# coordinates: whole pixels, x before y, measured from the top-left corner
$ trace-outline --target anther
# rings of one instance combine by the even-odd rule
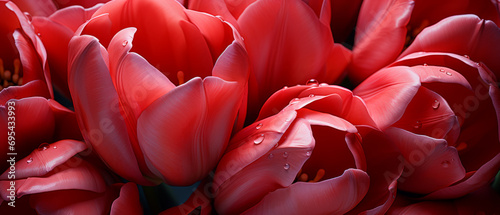
[[[316,174],[315,178],[309,181],[310,182],[317,182],[321,180],[324,176],[325,174],[325,170],[323,169],[319,169]]]
[[[177,76],[179,84],[180,85],[184,83],[184,73],[182,71],[178,71],[177,74]]]

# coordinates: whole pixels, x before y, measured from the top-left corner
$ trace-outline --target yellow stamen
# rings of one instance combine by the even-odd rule
[[[317,172],[317,173],[314,179],[309,181],[310,182],[317,182],[321,180],[324,176],[325,174],[325,170],[323,169],[319,169]]]
[[[177,76],[179,84],[180,85],[184,83],[184,73],[182,71],[178,71],[177,74]]]
[[[22,69],[21,61],[17,58],[13,60],[13,73],[12,71],[5,68],[4,64],[3,59],[0,59],[0,84],[2,87],[2,89],[7,87],[10,86],[18,86],[22,85],[23,81],[21,69]]]

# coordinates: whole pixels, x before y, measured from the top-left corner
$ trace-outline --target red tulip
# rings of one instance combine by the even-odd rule
[[[0,211],[10,210],[8,203],[12,202],[11,195],[15,200],[23,201],[29,197],[30,205],[36,212],[35,214],[118,214],[137,214],[142,213],[137,188],[134,183],[108,185],[104,174],[89,163],[74,155],[86,149],[85,143],[71,140],[63,140],[50,144],[45,144],[26,157],[16,162],[15,167],[15,173],[8,173],[13,170],[7,169],[0,177],[0,191],[3,203]],[[10,188],[14,182],[14,189]],[[13,174],[15,178],[8,177]]]
[[[34,16],[32,22],[47,51],[47,57],[55,90],[67,98],[70,98],[70,95],[68,85],[68,74],[67,70],[68,56],[68,43],[75,33],[79,26],[83,24],[90,19],[92,15],[103,4],[99,4],[91,8],[86,9],[80,6],[73,6],[62,9],[59,10],[47,17],[41,16]]]
[[[348,90],[337,86],[312,84],[307,86],[300,86],[283,89],[275,93],[264,105],[259,117],[260,120],[238,132],[231,140],[229,148],[221,160],[214,176],[215,208],[220,214],[264,214],[301,214],[305,213],[322,214],[341,214],[348,213],[357,214],[361,212],[376,213],[384,213],[392,203],[395,192],[395,179],[386,180],[383,173],[387,171],[398,171],[396,160],[398,153],[392,145],[377,131],[370,127],[375,125],[370,116],[363,101]]]
[[[0,12],[3,17],[0,27],[0,47],[3,47],[0,51],[0,89],[3,89],[0,93],[0,104],[4,104],[8,99],[15,98],[22,98],[32,96],[41,96],[47,98],[53,97],[49,71],[47,63],[47,55],[44,47],[40,39],[34,31],[30,21],[19,9],[14,3],[2,0],[0,3]]]
[[[367,79],[355,89],[354,93],[365,100],[368,108],[376,123],[396,142],[402,153],[405,170],[399,180],[399,189],[409,192],[421,194],[430,199],[457,198],[465,195],[485,184],[494,176],[500,167],[500,144],[498,135],[500,120],[500,96],[495,75],[489,68],[497,68],[497,62],[485,58],[478,63],[464,56],[449,53],[435,52],[416,52],[405,56],[388,67],[377,72]],[[493,37],[500,38],[500,31],[498,27],[481,21],[478,26],[483,26],[474,41],[482,41]],[[480,21],[476,16],[461,16],[447,19],[436,25],[438,26],[460,20],[460,26],[466,28],[471,22],[463,21],[470,19]],[[478,50],[489,50],[485,53],[499,52],[494,46],[487,47],[479,42],[472,47]],[[435,38],[445,42],[444,38]],[[431,27],[427,31],[435,30]]]
[[[72,38],[69,48],[69,85],[80,127],[86,140],[109,166],[117,173],[128,180],[143,184],[157,183],[162,180],[171,185],[189,185],[205,177],[216,165],[226,147],[244,95],[247,75],[246,54],[237,41],[227,47],[223,46],[232,36],[229,26],[213,16],[187,10],[175,1],[132,1],[113,1],[103,6],[94,14],[95,18],[81,28],[84,34],[99,28],[100,41],[106,43],[106,34],[114,30],[131,25],[138,26],[133,48],[131,42],[137,29],[127,28],[117,33],[105,48],[93,37],[84,35]],[[129,14],[142,14],[138,19],[128,19]],[[105,28],[109,20],[114,24],[109,28]],[[135,50],[139,53],[128,53]],[[158,28],[159,23],[164,27]],[[197,27],[202,22],[203,26]]]
[[[422,29],[434,24],[447,17],[460,14],[475,14],[484,19],[488,19],[500,25],[500,16],[497,3],[489,0],[483,0],[471,2],[467,0],[453,1],[405,0],[399,0],[397,1],[364,1],[362,5],[356,29],[355,43],[352,54],[353,58],[349,68],[350,71],[349,76],[354,82],[359,83],[378,70],[388,65],[397,59],[403,50],[411,44],[414,38],[418,36]],[[444,36],[449,32],[443,31],[438,31],[441,33],[433,32]],[[439,49],[440,52],[451,52],[446,49]],[[455,47],[460,47],[462,44],[456,44]],[[446,43],[450,44],[454,41],[447,41]],[[468,54],[466,53],[455,53],[458,54]]]
[[[32,16],[42,16],[47,17],[51,15],[60,9],[71,6],[81,6],[86,8],[95,6],[95,4],[108,2],[110,0],[12,0],[22,11],[26,12]]]

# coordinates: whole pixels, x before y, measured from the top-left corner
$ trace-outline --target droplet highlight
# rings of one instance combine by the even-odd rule
[[[49,148],[50,146],[50,145],[46,143],[42,143],[44,144],[41,144],[38,148],[39,151],[43,151]]]
[[[274,155],[272,153],[268,155],[268,159],[270,159],[274,158]]]
[[[291,100],[290,103],[291,104],[295,104],[299,102],[301,100],[299,98],[295,98]]]
[[[440,106],[440,102],[436,99],[435,99],[432,105],[432,108],[435,110],[439,108]]]
[[[283,170],[289,170],[290,169],[290,165],[287,163],[286,163],[283,168],[285,169]]]
[[[261,134],[257,136],[254,140],[254,144],[257,145],[263,142],[264,138],[264,134]]]
[[[310,94],[309,97],[315,97],[315,95],[314,94]]]
[[[467,55],[464,55],[465,58],[469,59],[471,58]]]
[[[284,158],[287,158],[288,156],[288,152],[284,152],[283,155]]]
[[[306,84],[306,85],[311,86],[318,86],[319,84],[319,82],[315,79],[311,79],[307,81]]]
[[[424,63],[423,66],[428,66],[428,64],[426,63]]]
[[[124,47],[128,44],[128,40],[124,40],[122,44],[123,48]]]
[[[24,14],[29,21],[31,22],[33,18],[32,17],[30,13],[26,12],[24,12]]]
[[[444,73],[449,76],[452,76],[452,73],[448,72]]]
[[[311,151],[307,151],[306,154],[307,157],[310,157],[312,153]]]
[[[262,127],[262,123],[258,123],[255,128],[258,129],[260,129]]]
[[[421,122],[417,120],[414,125],[413,127],[416,129],[418,129],[422,128],[422,123]]]
[[[31,157],[27,160],[27,164],[29,164],[33,162],[33,158]]]
[[[441,165],[443,168],[448,168],[450,164],[450,162],[446,160],[442,162]]]

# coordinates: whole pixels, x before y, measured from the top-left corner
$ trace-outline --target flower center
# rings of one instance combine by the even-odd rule
[[[19,59],[15,58],[13,62],[14,69],[13,73],[12,71],[5,68],[3,59],[0,58],[0,90],[1,90],[10,86],[18,86],[23,84],[23,79],[22,75],[20,71],[21,67],[21,63]]]
[[[308,180],[309,178],[309,177],[306,173],[302,173],[302,168],[297,175],[296,180],[298,182],[319,182],[325,175],[326,171],[323,169],[319,169],[316,174],[316,175],[312,180]]]

